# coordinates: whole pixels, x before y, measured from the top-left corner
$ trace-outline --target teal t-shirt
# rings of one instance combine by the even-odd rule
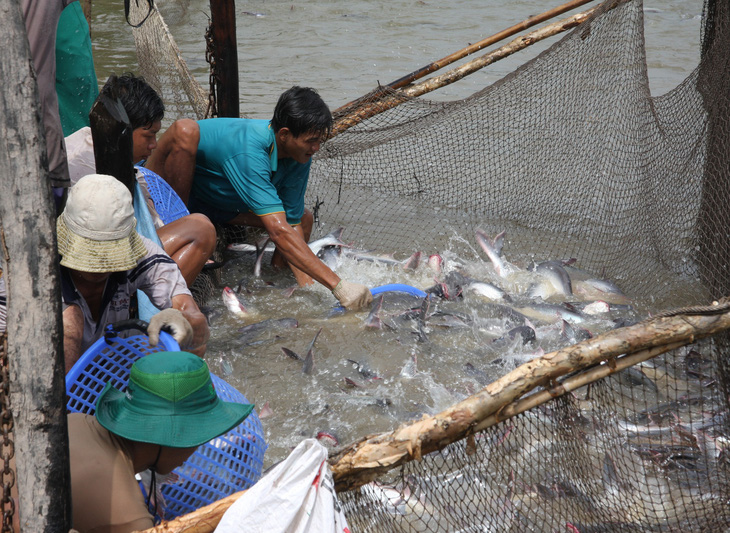
[[[196,169],[191,193],[193,197],[222,210],[234,212],[252,212],[257,215],[262,215],[283,212],[289,224],[299,224],[304,211],[304,196],[308,180],[311,160],[304,165],[289,158],[278,159],[274,133],[268,120],[232,118],[214,118],[199,121],[200,137],[196,159]]]
[[[89,113],[99,93],[98,83],[94,67],[89,27],[79,2],[73,2],[64,9],[58,22],[55,53],[56,57],[56,91],[58,98],[59,112],[64,136],[68,136],[89,124]]]

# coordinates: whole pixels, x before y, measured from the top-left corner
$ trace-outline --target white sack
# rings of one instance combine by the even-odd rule
[[[238,533],[259,531],[269,533],[350,533],[340,504],[336,497],[333,480],[327,461],[328,456],[326,448],[315,439],[306,439],[299,444],[286,459],[274,467],[228,509],[215,531],[217,533]]]

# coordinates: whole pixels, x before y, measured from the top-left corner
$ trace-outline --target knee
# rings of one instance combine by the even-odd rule
[[[214,224],[210,221],[208,217],[200,213],[193,213],[188,216],[196,230],[195,240],[199,245],[201,249],[205,251],[208,256],[214,252],[216,245],[216,232]]]

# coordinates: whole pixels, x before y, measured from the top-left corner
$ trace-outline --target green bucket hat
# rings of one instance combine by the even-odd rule
[[[109,431],[129,440],[181,448],[199,446],[237,426],[252,412],[253,405],[221,401],[215,391],[208,367],[204,360],[190,353],[182,352],[154,352],[136,361],[132,366],[127,391],[122,392],[107,384],[96,402],[96,416],[100,424]]]

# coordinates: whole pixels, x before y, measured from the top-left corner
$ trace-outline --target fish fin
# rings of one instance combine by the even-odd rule
[[[291,358],[295,360],[303,361],[302,357],[295,352],[287,348],[283,347],[281,347],[282,352]]]

